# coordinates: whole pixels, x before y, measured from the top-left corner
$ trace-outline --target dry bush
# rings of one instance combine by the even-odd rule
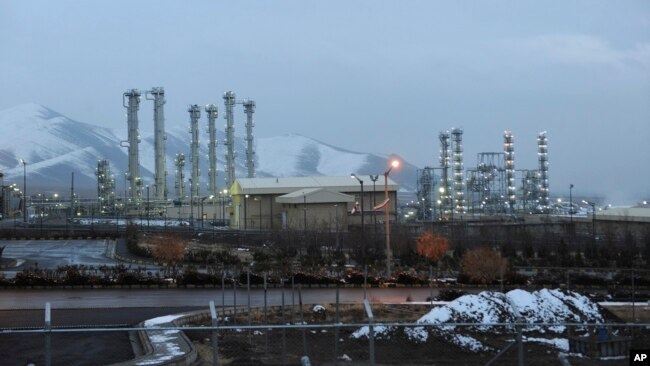
[[[432,262],[436,262],[442,258],[446,253],[448,249],[449,244],[447,238],[438,234],[435,234],[430,231],[427,231],[419,237],[418,236],[416,250],[419,255],[424,257]]]
[[[506,271],[507,263],[507,259],[501,257],[499,252],[487,247],[480,247],[466,251],[462,258],[461,263],[463,273],[471,280],[480,283],[487,284],[492,283],[495,279],[499,278],[501,273]]]
[[[184,239],[171,235],[162,235],[164,236],[149,237],[148,242],[152,255],[154,258],[175,268],[177,264],[183,261],[188,246],[188,242]]]

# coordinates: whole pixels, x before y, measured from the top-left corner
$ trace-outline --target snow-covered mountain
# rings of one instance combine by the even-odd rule
[[[58,191],[70,188],[71,172],[75,173],[75,189],[90,193],[96,189],[95,172],[98,160],[107,159],[115,176],[118,190],[124,187],[124,174],[127,170],[127,149],[120,146],[120,142],[127,139],[126,123],[124,129],[111,129],[72,120],[52,110],[37,104],[23,104],[0,112],[0,171],[4,173],[4,184],[15,182],[22,186],[23,166],[20,159],[27,161],[28,193]],[[255,139],[256,151],[256,177],[271,176],[346,175],[351,173],[364,174],[382,174],[387,165],[387,157],[341,149],[301,135],[291,134],[280,136]],[[186,127],[167,125],[166,162],[168,174],[168,188],[172,196],[175,169],[174,158],[177,153],[183,153],[189,158],[190,134]],[[141,174],[145,184],[153,182],[154,158],[153,136],[142,136],[140,147]],[[404,162],[400,169],[391,173],[391,178],[397,181],[403,191],[415,191],[417,167]],[[202,188],[204,191],[208,181],[207,135],[202,130],[200,162]],[[225,161],[224,132],[218,130],[218,186],[223,187],[225,179],[223,169]],[[242,176],[246,173],[244,138],[236,137],[236,176]],[[187,160],[185,177],[189,177],[189,160]],[[365,182],[366,189],[370,189],[372,182]],[[381,186],[383,179],[376,182]]]

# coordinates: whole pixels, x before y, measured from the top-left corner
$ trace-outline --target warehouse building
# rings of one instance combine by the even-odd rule
[[[385,212],[383,208],[373,212],[373,206],[381,205],[385,201],[384,178],[375,176],[375,183],[369,175],[359,175],[356,179],[349,176],[282,177],[276,178],[237,178],[231,188],[232,205],[229,209],[230,227],[242,230],[276,230],[280,229],[346,231],[349,225],[361,225],[361,207],[363,207],[365,225],[379,224],[385,222]],[[396,194],[399,186],[389,178],[387,184],[388,193],[390,200],[390,219],[395,220]]]

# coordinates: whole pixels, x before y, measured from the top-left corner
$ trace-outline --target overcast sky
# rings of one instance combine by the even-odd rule
[[[217,103],[223,117],[223,91],[234,90],[240,99],[248,97],[257,101],[255,134],[258,138],[296,132],[345,149],[383,154],[396,153],[417,166],[438,165],[438,132],[455,127],[464,128],[465,167],[475,166],[477,152],[501,151],[503,131],[509,129],[515,134],[516,168],[536,169],[536,138],[539,131],[549,131],[550,190],[553,196],[568,195],[568,184],[575,183],[574,194],[598,194],[613,200],[650,198],[650,1],[335,1],[14,1],[0,0],[0,110],[27,102],[40,103],[75,120],[111,127],[127,128],[121,93],[131,88],[165,87],[167,126],[188,124],[187,104]],[[142,102],[140,116],[143,135],[152,129],[151,102]],[[242,107],[237,108],[236,135],[244,134]]]

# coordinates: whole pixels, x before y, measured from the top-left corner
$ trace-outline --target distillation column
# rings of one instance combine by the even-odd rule
[[[185,158],[184,154],[181,153],[176,155],[175,161],[176,171],[175,188],[175,192],[176,198],[178,202],[182,202],[185,198],[184,175]]]
[[[451,195],[449,181],[450,155],[450,147],[449,142],[450,136],[448,132],[442,132],[439,134],[439,138],[441,145],[440,155],[441,177],[440,199],[441,203],[441,214],[444,214],[447,208],[451,208]]]
[[[255,110],[255,102],[251,100],[247,99],[242,103],[244,107],[244,111],[246,115],[247,119],[246,124],[246,131],[247,135],[246,139],[247,143],[246,155],[247,163],[247,178],[254,178],[255,174],[254,169],[254,161],[253,138],[253,129],[254,125],[253,118],[253,114]]]
[[[462,137],[463,133],[462,129],[455,128],[451,130],[452,142],[452,150],[454,178],[453,176],[454,183],[455,209],[457,213],[465,213],[464,183],[463,174],[463,158]]]
[[[233,91],[227,91],[223,97],[225,105],[225,118],[227,122],[226,127],[226,139],[225,143],[227,147],[226,160],[226,171],[227,175],[226,180],[226,189],[230,190],[235,178],[235,154],[234,150],[235,146],[234,133],[234,117],[233,113],[236,95]]]
[[[163,87],[153,87],[152,90],[145,92],[146,100],[154,100],[154,143],[155,161],[154,184],[154,196],[156,201],[161,202],[165,202],[167,198],[166,176],[167,178],[165,151],[165,142],[166,138],[164,124],[164,109],[165,99]]]
[[[199,196],[199,128],[198,123],[200,116],[200,107],[197,105],[191,105],[187,110],[190,114],[191,126],[190,125],[191,138],[190,155],[191,165],[190,198],[191,201]]]
[[[540,190],[539,203],[543,211],[548,210],[549,206],[549,194],[548,171],[548,155],[547,142],[546,131],[539,133],[538,138],[538,151],[539,173]]]
[[[128,147],[128,170],[129,168],[128,178],[130,185],[128,195],[128,204],[138,207],[141,202],[141,181],[139,165],[139,151],[138,147],[140,140],[138,125],[138,114],[140,99],[140,91],[136,89],[127,90],[123,95],[123,105],[127,110],[128,140],[121,142],[126,142]],[[128,98],[128,104],[125,102]]]
[[[507,193],[508,204],[510,211],[510,213],[514,213],[516,202],[515,170],[514,155],[514,148],[513,143],[514,137],[511,131],[505,131],[504,136],[504,142],[505,164],[506,171]]]
[[[114,211],[115,197],[115,180],[111,173],[109,160],[99,160],[97,166],[96,174],[97,178],[97,183],[98,203],[101,214],[112,212]]]
[[[218,110],[217,106],[213,104],[208,104],[205,109],[208,119],[208,130],[209,138],[208,147],[209,169],[208,173],[209,177],[208,191],[208,195],[217,196],[217,157],[216,153],[217,145],[216,120],[218,116]]]

